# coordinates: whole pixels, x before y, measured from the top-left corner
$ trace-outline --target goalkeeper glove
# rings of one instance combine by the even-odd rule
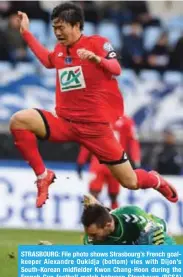
[[[135,244],[142,245],[160,245],[164,244],[164,231],[162,227],[152,222],[149,222],[146,226],[144,230],[140,232],[140,235]]]

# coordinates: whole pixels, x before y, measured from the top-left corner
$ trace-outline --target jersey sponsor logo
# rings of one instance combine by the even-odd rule
[[[137,223],[142,224],[147,222],[148,221],[145,217],[136,215],[134,214],[129,214],[131,215],[127,214],[123,214],[125,221],[125,222],[132,223]]]
[[[86,86],[81,66],[73,66],[75,67],[70,67],[58,70],[60,85],[61,91],[64,92],[75,90],[79,89],[86,88]]]

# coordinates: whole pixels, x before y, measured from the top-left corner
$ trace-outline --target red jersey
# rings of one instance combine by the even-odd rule
[[[120,143],[124,149],[124,150],[129,156],[131,160],[135,163],[140,163],[141,157],[140,149],[140,145],[138,139],[134,121],[130,118],[126,116],[123,116],[123,117],[117,120],[113,126],[114,133],[117,139]],[[81,146],[79,154],[77,159],[77,163],[81,165],[86,163],[90,155],[90,154],[89,150],[82,146]],[[94,155],[92,155],[91,162],[91,171],[96,171],[96,167],[98,171],[99,165],[102,168],[103,165],[100,165],[97,159]]]
[[[69,47],[64,46],[59,43],[56,45],[54,51],[50,52],[42,47],[31,33],[24,31],[23,36],[29,46],[46,67],[52,68],[56,68],[56,112],[58,116],[75,121],[82,122],[113,122],[123,114],[123,101],[121,93],[119,89],[117,81],[112,73],[103,66],[102,63],[97,64],[88,60],[81,60],[78,55],[77,51],[83,48],[90,51],[103,58],[115,59],[115,53],[111,45],[107,39],[96,35],[94,36],[86,36],[82,35],[78,41],[73,45]]]

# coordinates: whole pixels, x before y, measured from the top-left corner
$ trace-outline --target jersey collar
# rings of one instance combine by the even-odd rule
[[[72,45],[66,47],[71,49],[74,48],[76,46],[77,46],[82,42],[84,37],[85,37],[82,33],[79,38],[77,38],[79,39],[75,41]]]

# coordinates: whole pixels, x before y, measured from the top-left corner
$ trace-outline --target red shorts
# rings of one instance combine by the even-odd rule
[[[123,158],[124,151],[122,147],[115,137],[111,128],[109,124],[105,123],[80,123],[71,121],[58,117],[47,111],[37,109],[41,116],[44,122],[46,129],[47,133],[45,139],[55,142],[66,142],[73,141],[83,145],[96,156],[101,163],[112,164],[118,164],[125,161]]]
[[[118,194],[120,190],[120,186],[119,182],[115,179],[106,165],[100,164],[99,165],[97,168],[95,164],[95,170],[93,170],[94,168],[91,164],[90,170],[91,176],[91,180],[89,184],[89,187],[90,191],[99,192],[101,192],[104,185],[104,184],[107,185],[108,191],[108,193],[112,195],[116,195]]]

